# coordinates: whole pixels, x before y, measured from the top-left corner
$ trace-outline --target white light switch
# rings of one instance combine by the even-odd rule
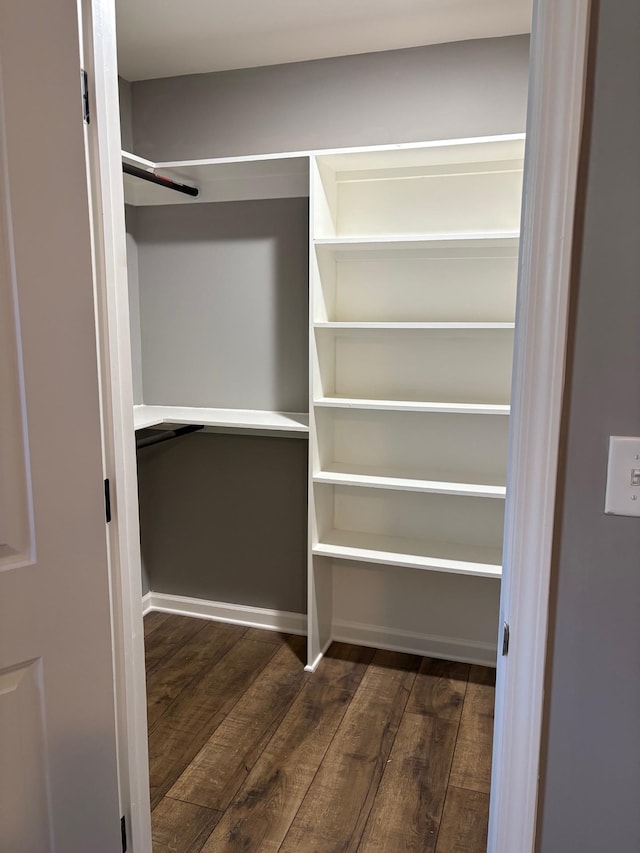
[[[605,513],[609,514],[631,516],[640,516],[640,438],[630,437],[610,436],[605,507]]]

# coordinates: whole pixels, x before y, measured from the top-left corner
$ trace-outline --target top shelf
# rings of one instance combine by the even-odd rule
[[[396,248],[433,248],[438,245],[449,248],[453,243],[491,246],[490,240],[517,237],[519,233],[524,145],[523,137],[446,141],[431,145],[408,147],[393,151],[342,152],[316,157],[312,174],[315,244],[342,250],[365,250],[371,247],[367,238],[372,237]]]
[[[143,206],[309,196],[309,180],[310,164],[313,158],[330,169],[340,181],[365,180],[375,179],[380,169],[399,175],[407,169],[430,170],[455,166],[458,170],[463,163],[489,164],[498,160],[517,160],[523,157],[524,134],[514,134],[506,136],[377,146],[362,148],[313,150],[247,156],[153,162],[128,152],[122,151],[122,161],[182,183],[197,186],[200,191],[198,198],[191,198],[131,176],[124,178],[125,202],[135,206]]]
[[[328,152],[315,152],[320,163],[334,172],[338,181],[366,179],[374,173],[392,172],[397,174],[399,170],[417,168],[424,170],[464,164],[478,164],[522,160],[524,156],[525,134],[511,134],[498,136],[436,141],[413,144],[409,143],[392,146],[380,146],[358,149],[346,149]]]

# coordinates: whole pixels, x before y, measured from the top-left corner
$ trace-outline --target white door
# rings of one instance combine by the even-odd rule
[[[121,849],[117,772],[109,582],[89,210],[81,97],[77,7],[75,0],[0,0],[0,850],[9,853],[114,853]]]

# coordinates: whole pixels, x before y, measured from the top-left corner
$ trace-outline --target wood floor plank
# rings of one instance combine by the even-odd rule
[[[153,630],[145,640],[145,664],[147,677],[159,667],[183,645],[198,633],[207,624],[206,620],[196,619],[190,617],[172,614],[166,614],[169,618],[165,620]]]
[[[436,849],[436,853],[486,853],[489,806],[489,796],[485,793],[450,787],[447,792],[447,796]]]
[[[204,848],[204,853],[221,853],[239,850],[277,853],[290,826],[373,655],[371,649],[334,643],[316,671],[308,680],[249,775]]]
[[[272,643],[278,645],[282,645],[291,635],[278,631],[274,631],[258,628],[247,628],[245,636],[248,639]]]
[[[169,796],[192,803],[221,810],[226,809],[252,768],[276,728],[309,677],[304,671],[301,661],[307,643],[303,637],[293,637],[278,647],[275,654],[169,791]]]
[[[490,789],[492,745],[494,716],[495,670],[489,667],[471,666],[470,673],[462,713],[452,768],[450,782],[452,786],[468,789],[488,794]]]
[[[426,659],[334,643],[314,674],[303,674],[303,640],[286,635],[160,613],[145,624],[150,672],[148,678],[151,727],[149,743],[154,853],[338,853],[402,853],[486,853],[494,692],[494,669]]]
[[[196,755],[228,713],[277,650],[273,645],[240,638],[219,662],[206,670],[196,684],[182,692],[165,712],[149,735],[149,759],[151,802],[154,808]]]
[[[405,713],[403,717],[377,793],[359,850],[363,853],[402,853],[434,853],[443,808],[458,729],[457,722],[424,715]]]
[[[198,806],[181,802],[165,797],[152,813],[152,835],[153,853],[200,853],[203,845],[220,819],[221,813]]]
[[[461,716],[470,668],[469,664],[460,663],[423,657],[418,675],[414,683],[407,707],[407,713],[430,715],[458,722]]]
[[[144,637],[147,638],[156,627],[158,627],[170,618],[170,614],[159,611],[151,611],[145,615],[143,619]]]
[[[346,853],[357,850],[420,662],[418,657],[396,653],[377,651],[369,666],[280,849],[284,853],[300,853],[304,851],[321,851],[325,853]]]
[[[241,626],[222,623],[206,622],[198,633],[192,637],[150,674],[147,680],[147,713],[149,730],[153,729],[162,715],[181,692],[191,684],[206,667],[210,667],[217,663],[244,634],[246,629]]]

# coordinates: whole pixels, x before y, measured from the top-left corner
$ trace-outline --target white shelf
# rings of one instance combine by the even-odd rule
[[[360,252],[388,250],[404,250],[446,248],[476,248],[517,247],[519,239],[519,231],[499,232],[454,233],[448,232],[444,233],[405,235],[364,235],[337,237],[321,237],[314,239],[315,246],[321,250]]]
[[[186,184],[195,186],[201,191],[197,198],[190,197],[132,176],[124,175],[125,202],[137,206],[145,206],[169,204],[186,204],[270,198],[305,197],[309,196],[309,155],[267,155],[259,157],[220,158],[204,160],[188,160],[155,163],[122,151],[122,161]]]
[[[505,404],[461,403],[391,400],[365,399],[332,396],[319,398],[312,403],[317,407],[378,410],[417,412],[432,412],[463,414],[503,415],[509,416],[510,406]]]
[[[325,467],[313,475],[313,481],[319,483],[428,493],[504,499],[506,495],[506,485],[497,483],[466,483],[447,479],[435,480],[420,476],[420,472],[414,472],[414,476],[407,476],[407,472],[401,469],[383,468],[351,464],[343,465],[334,463]]]
[[[147,159],[138,156],[134,154],[123,150],[121,153],[122,162],[140,168],[151,171],[155,168],[155,164]]]
[[[373,170],[382,170],[393,175],[408,167],[429,167],[463,163],[473,164],[518,159],[524,159],[525,133],[512,134],[448,140],[439,140],[417,143],[408,143],[314,152],[336,174],[336,180],[361,179],[363,175]]]
[[[322,537],[312,550],[314,555],[346,560],[426,570],[494,578],[501,578],[501,555],[499,549],[441,542],[433,542],[334,529]]]
[[[136,405],[134,409],[134,425],[136,430],[166,424],[190,424],[244,430],[308,433],[308,415],[301,413],[291,413],[254,410],[159,406],[147,405]]]
[[[389,322],[372,322],[320,321],[314,323],[314,328],[330,330],[334,332],[385,331],[452,331],[473,332],[496,331],[513,331],[516,323],[510,322],[403,322],[399,321]]]

